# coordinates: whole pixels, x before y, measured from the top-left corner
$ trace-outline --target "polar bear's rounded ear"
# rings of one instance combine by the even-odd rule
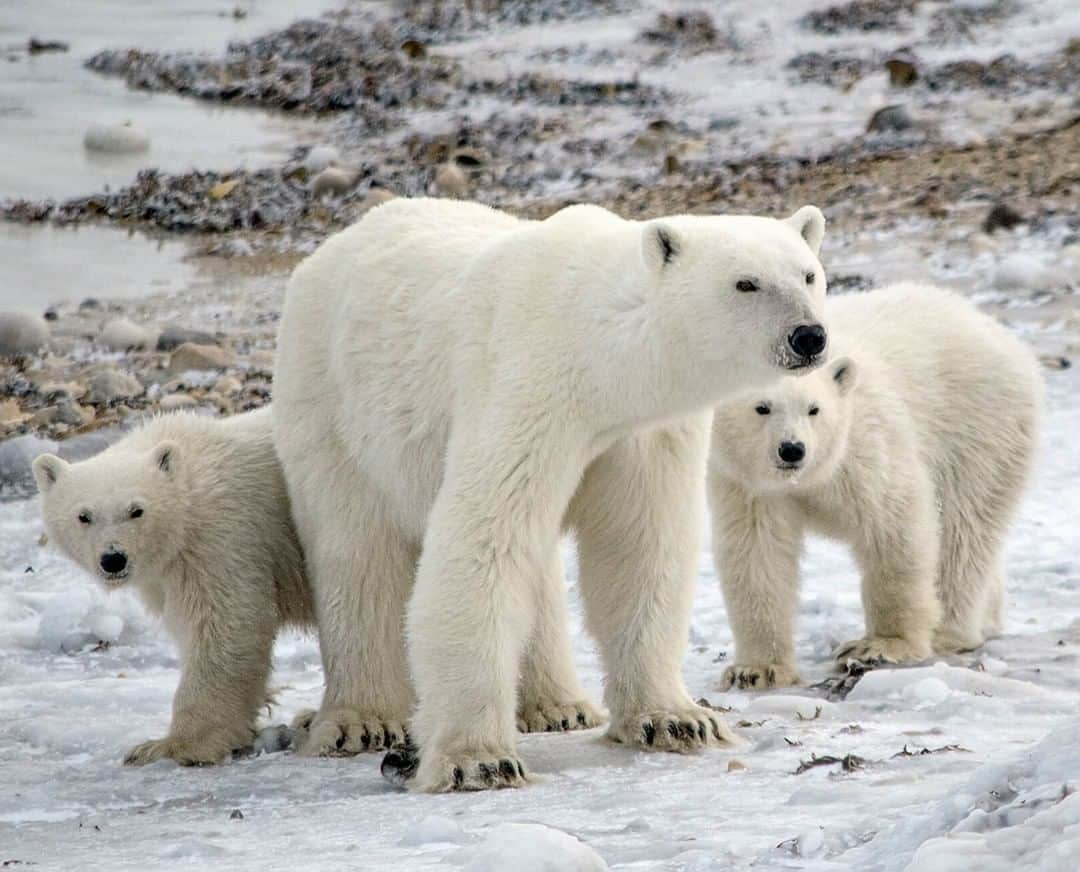
[[[56,455],[45,453],[36,457],[32,464],[32,470],[39,492],[44,493],[50,490],[70,464]]]
[[[858,372],[856,363],[852,358],[844,356],[831,361],[828,366],[828,375],[836,386],[840,396],[847,395],[856,384],[858,380]]]
[[[661,221],[651,221],[644,225],[642,240],[642,254],[644,262],[649,269],[658,272],[677,258],[682,250],[683,241],[681,235],[668,224]]]
[[[801,235],[816,256],[819,254],[821,245],[824,237],[826,223],[824,215],[818,207],[806,204],[785,220],[791,226]]]
[[[152,460],[154,465],[159,469],[167,474],[170,474],[175,471],[180,451],[178,444],[172,441],[164,441],[156,446],[152,453]]]

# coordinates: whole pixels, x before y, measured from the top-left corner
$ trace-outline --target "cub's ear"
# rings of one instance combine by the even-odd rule
[[[156,446],[153,450],[152,455],[152,462],[159,469],[165,473],[170,475],[176,470],[180,452],[178,444],[172,441],[164,441]]]
[[[835,359],[829,363],[827,371],[831,379],[836,386],[840,396],[846,395],[857,384],[858,378],[857,366],[852,358],[846,356]]]
[[[662,270],[680,256],[683,244],[682,236],[668,224],[661,221],[652,221],[644,225],[642,236],[642,254],[644,262],[649,269],[658,272]]]
[[[820,209],[812,205],[805,205],[788,218],[784,220],[799,233],[816,256],[819,254],[825,231],[826,222],[823,214]]]
[[[39,492],[44,493],[48,492],[68,467],[68,463],[56,455],[45,453],[36,457],[32,464],[32,470]]]

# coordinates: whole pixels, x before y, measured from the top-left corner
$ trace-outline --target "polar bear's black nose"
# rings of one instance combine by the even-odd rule
[[[805,446],[803,442],[795,442],[785,441],[780,444],[778,451],[779,457],[786,463],[796,463],[801,461],[805,456]]]
[[[107,574],[114,575],[124,571],[127,565],[127,557],[124,552],[116,550],[110,550],[105,552],[101,555],[100,562],[101,569]]]
[[[804,359],[810,359],[817,356],[825,349],[827,336],[824,328],[819,323],[810,325],[801,325],[794,330],[788,338],[788,342],[793,351],[800,357]]]

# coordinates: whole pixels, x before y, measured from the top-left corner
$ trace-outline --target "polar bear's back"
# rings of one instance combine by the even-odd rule
[[[937,288],[904,282],[881,290],[833,298],[829,308],[830,326],[838,341],[834,353],[851,352],[860,364],[860,380],[887,387],[885,394],[901,406],[888,412],[902,414],[914,427],[931,462],[942,467],[955,463],[977,463],[1013,451],[1031,452],[1042,400],[1042,383],[1038,363],[1031,349],[1009,330],[956,294]]]

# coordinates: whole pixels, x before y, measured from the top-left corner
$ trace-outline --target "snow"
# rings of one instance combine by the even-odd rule
[[[39,540],[41,525],[35,500],[0,503],[0,781],[0,861],[19,859],[47,868],[112,869],[203,868],[213,861],[238,870],[294,868],[299,862],[319,869],[540,868],[709,870],[739,868],[832,870],[1073,869],[1080,844],[1080,574],[1075,517],[1080,504],[1080,376],[1075,369],[1047,373],[1050,408],[1039,475],[1008,541],[1009,592],[1006,633],[978,651],[911,668],[874,670],[843,700],[827,700],[812,685],[830,674],[829,650],[861,627],[857,574],[843,548],[815,540],[807,555],[798,631],[798,658],[806,686],[767,694],[715,690],[733,642],[707,547],[703,550],[685,674],[691,693],[727,708],[744,746],[684,757],[637,752],[603,743],[602,731],[521,737],[522,753],[539,780],[523,790],[452,796],[416,796],[397,792],[378,775],[379,755],[315,761],[272,750],[288,744],[287,730],[264,732],[263,753],[211,769],[181,769],[168,762],[131,770],[118,762],[130,746],[165,732],[178,673],[172,645],[127,592],[107,594]],[[312,638],[288,634],[277,643],[275,680],[279,703],[266,722],[279,725],[318,701],[322,682],[317,646]],[[595,651],[582,629],[572,552],[567,550],[576,656],[586,687],[599,699],[602,678]],[[864,761],[849,773],[838,763],[793,774],[803,760],[850,754]]]

